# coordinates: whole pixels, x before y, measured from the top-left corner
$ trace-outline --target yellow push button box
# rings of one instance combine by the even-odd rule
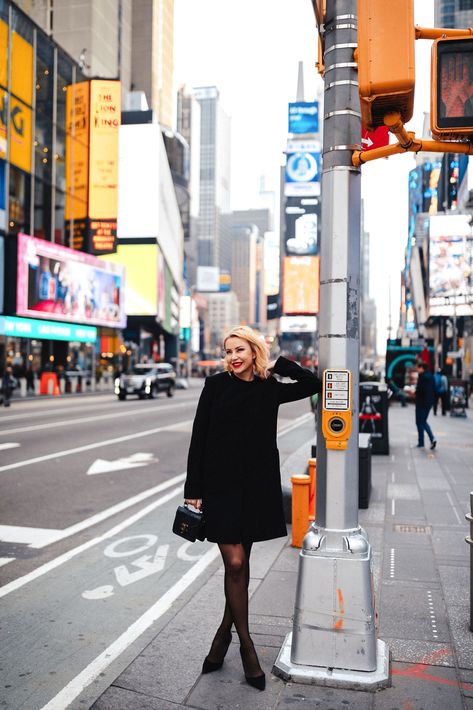
[[[325,439],[327,449],[334,449],[345,450],[351,433],[352,417],[351,396],[351,374],[350,370],[334,369],[326,369],[323,374],[322,426],[322,432]]]

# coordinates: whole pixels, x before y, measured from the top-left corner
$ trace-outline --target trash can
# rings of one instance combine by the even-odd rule
[[[371,480],[371,462],[372,446],[370,434],[359,434],[359,488],[358,507],[365,509],[369,507],[369,503],[372,485]],[[311,456],[316,459],[317,455],[317,445],[312,445],[311,450]]]
[[[359,388],[359,430],[360,434],[371,434],[372,454],[389,454],[388,408],[388,393],[386,384],[378,382],[361,382]]]
[[[366,509],[369,507],[369,503],[371,492],[371,456],[372,452],[371,435],[362,433],[363,434],[359,434],[359,492],[358,507],[361,509]]]
[[[470,513],[465,515],[465,517],[470,523],[470,535],[465,538],[470,547],[470,630],[473,631],[473,491],[470,494]]]

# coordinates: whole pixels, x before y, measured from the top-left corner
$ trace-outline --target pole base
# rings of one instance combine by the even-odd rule
[[[373,691],[391,686],[389,655],[389,648],[385,642],[378,638],[376,647],[377,655],[377,665],[376,670],[368,672],[294,664],[291,660],[292,631],[286,637],[273,668],[272,673],[287,682],[291,682],[366,691]]]

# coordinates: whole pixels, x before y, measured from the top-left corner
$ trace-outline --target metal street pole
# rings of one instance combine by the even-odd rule
[[[326,449],[319,418],[317,440],[317,501],[316,520],[305,537],[300,555],[293,632],[287,636],[273,670],[279,675],[292,681],[364,689],[380,687],[389,683],[389,656],[386,644],[376,640],[371,548],[365,532],[358,524],[358,427],[359,337],[360,235],[361,172],[352,166],[352,153],[361,143],[361,122],[357,70],[354,54],[357,44],[357,0],[327,0],[324,33],[325,46],[323,170],[322,177],[322,229],[319,332],[320,369],[350,370],[352,377],[352,432],[346,450]]]

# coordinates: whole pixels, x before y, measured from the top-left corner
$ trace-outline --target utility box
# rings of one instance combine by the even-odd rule
[[[399,0],[395,3],[384,0],[358,0],[358,69],[360,102],[363,125],[369,130],[384,125],[384,116],[391,112],[399,112],[404,124],[413,116],[415,80],[415,51],[414,0]]]
[[[359,434],[359,494],[358,507],[361,509],[367,509],[369,506],[372,484],[372,455],[371,434],[363,434]]]

